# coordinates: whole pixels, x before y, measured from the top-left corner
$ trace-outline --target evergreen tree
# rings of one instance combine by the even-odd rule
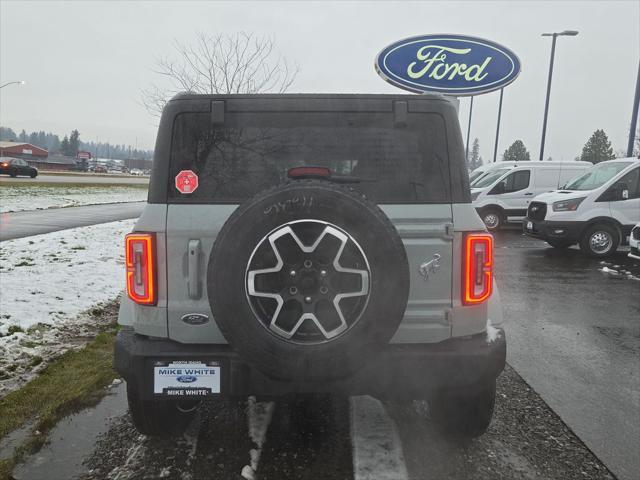
[[[25,130],[23,129],[20,134],[19,137],[19,141],[22,142],[28,142],[28,136]]]
[[[580,160],[584,161],[588,161],[595,164],[607,160],[615,158],[612,146],[604,130],[598,129],[593,133],[584,146],[581,155]]]
[[[79,148],[79,135],[80,135],[78,130],[73,130],[71,133],[69,140],[69,155],[74,157],[77,155]]]
[[[530,160],[530,154],[521,140],[516,140],[503,154],[502,161],[521,161]]]
[[[469,169],[472,171],[482,165],[482,160],[479,153],[479,139],[475,138],[473,142],[472,149],[468,163],[469,163]]]
[[[40,148],[47,149],[47,146],[46,135],[44,131],[39,131],[38,133],[36,145],[40,147]]]
[[[4,127],[0,127],[0,140],[3,141],[16,141],[18,138],[15,132],[10,128]]]
[[[65,136],[62,141],[60,147],[60,153],[63,155],[67,156],[71,156],[71,154],[69,138],[65,135]]]

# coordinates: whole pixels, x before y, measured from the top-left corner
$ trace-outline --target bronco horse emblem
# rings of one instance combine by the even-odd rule
[[[419,268],[419,274],[423,277],[424,281],[428,281],[430,273],[436,273],[439,269],[441,265],[440,264],[441,255],[437,253],[433,255],[433,259],[429,261],[422,263]]]

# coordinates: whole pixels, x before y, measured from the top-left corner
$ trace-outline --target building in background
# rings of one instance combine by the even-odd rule
[[[8,141],[0,141],[0,156],[7,157],[19,158],[29,161],[39,161],[46,160],[48,156],[48,151],[34,145],[27,143]]]

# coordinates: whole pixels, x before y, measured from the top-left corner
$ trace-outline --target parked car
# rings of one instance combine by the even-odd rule
[[[630,251],[628,256],[635,259],[640,260],[640,221],[633,228],[630,234],[629,239]]]
[[[134,168],[129,171],[130,175],[139,176],[143,175],[143,171],[139,169]]]
[[[104,166],[100,165],[96,165],[93,171],[96,173],[107,173],[107,168]]]
[[[508,222],[521,222],[525,216],[531,199],[541,193],[556,190],[570,179],[592,167],[591,163],[578,161],[562,162],[548,161],[542,162],[529,161],[519,163],[514,166],[507,166],[487,171],[485,176],[476,181],[471,189],[471,197],[474,206],[489,230],[497,230]]]
[[[398,400],[429,399],[431,416],[442,431],[469,438],[483,433],[491,421],[498,377],[505,364],[506,341],[502,330],[493,326],[503,321],[493,275],[493,240],[472,207],[457,111],[453,101],[441,95],[182,95],[172,98],[163,111],[157,137],[173,140],[157,143],[147,205],[126,242],[127,293],[119,310],[120,331],[115,346],[115,367],[127,382],[127,395],[134,426],[146,435],[180,431],[194,414],[200,396],[232,399],[251,394],[268,396],[321,393],[374,396]]]
[[[625,244],[633,226],[640,221],[640,160],[633,158],[625,158],[598,163],[582,175],[569,182],[560,190],[540,195],[531,202],[523,225],[524,233],[544,240],[555,248],[566,248],[579,242],[581,250],[594,257],[605,257],[614,253],[619,245]]]
[[[23,176],[28,176],[34,179],[38,174],[37,168],[29,166],[25,160],[17,158],[7,157],[0,157],[0,174],[5,174],[12,177]]]

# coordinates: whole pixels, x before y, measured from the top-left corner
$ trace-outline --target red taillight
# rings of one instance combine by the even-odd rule
[[[488,299],[492,293],[493,273],[493,237],[488,234],[468,234],[464,240],[464,245],[462,299],[464,304],[471,305],[480,303]]]
[[[304,166],[302,167],[295,167],[288,170],[288,177],[296,179],[302,178],[325,177],[331,177],[331,169],[324,167]]]
[[[126,265],[127,287],[128,295],[134,302],[145,305],[155,305],[157,300],[156,287],[155,237],[154,233],[133,233],[126,236],[125,240],[126,250]]]

